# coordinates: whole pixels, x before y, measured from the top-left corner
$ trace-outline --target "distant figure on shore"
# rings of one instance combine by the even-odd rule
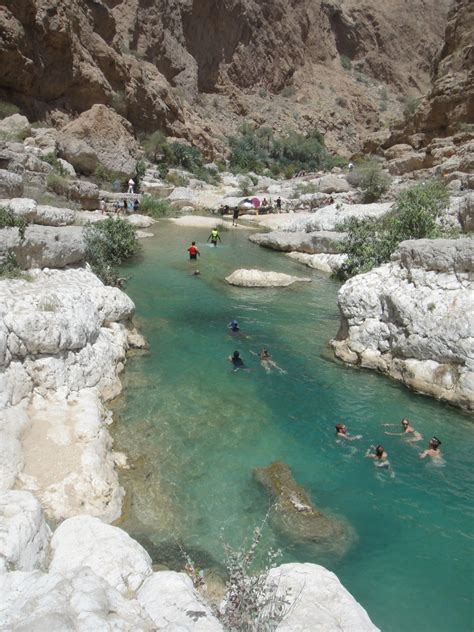
[[[113,208],[115,213],[118,215],[120,211],[120,202],[119,204],[118,200],[115,200],[113,204]]]
[[[239,208],[237,205],[235,208],[234,206],[233,213],[232,226],[237,226],[237,224],[239,216]]]
[[[423,439],[422,435],[411,426],[409,421],[407,417],[404,417],[401,422],[402,428],[402,433],[390,432],[385,432],[386,435],[397,436],[403,436],[412,442],[419,441]],[[385,427],[393,427],[397,424],[384,424]]]
[[[125,200],[123,201],[122,210],[123,214],[126,215],[127,213],[128,204],[127,206],[127,200]]]
[[[197,257],[200,256],[200,252],[196,246],[195,240],[194,242],[193,240],[191,245],[187,250],[189,254],[190,260],[197,260]]]
[[[268,202],[265,196],[262,201],[261,207],[262,205],[262,207],[266,207],[268,206]]]
[[[132,200],[130,198],[127,203],[127,210],[129,214],[133,213],[134,209],[134,204]]]
[[[140,204],[138,199],[135,199],[133,206],[133,209],[136,214],[139,210]]]
[[[211,244],[216,247],[217,245],[217,240],[221,241],[221,239],[218,231],[217,228],[211,229],[211,233],[208,238],[207,241],[211,241]]]
[[[127,193],[130,194],[134,194],[134,189],[135,183],[133,179],[131,177],[128,182],[128,188]]]
[[[228,328],[229,329],[231,334],[236,334],[240,332],[240,328],[238,324],[238,321],[234,320],[233,320],[229,323]]]
[[[351,160],[348,164],[348,168],[349,172],[352,172],[354,167],[354,165]]]
[[[245,366],[244,362],[240,356],[240,355],[239,351],[235,350],[232,355],[228,358],[231,363],[232,363],[234,368],[232,369],[235,371],[245,368]]]
[[[428,456],[433,459],[438,459],[442,457],[442,453],[439,449],[441,442],[437,437],[433,436],[429,441],[428,448],[419,455],[422,460]]]
[[[372,445],[366,452],[365,457],[374,459],[374,464],[378,467],[390,468],[390,465],[387,453],[382,445],[378,445],[374,448]],[[373,452],[370,450],[374,450]]]
[[[362,435],[351,435],[348,433],[346,425],[341,423],[337,423],[335,427],[336,431],[336,438],[339,439],[344,439],[350,441],[357,440],[362,438]]]
[[[276,199],[276,205],[277,213],[281,213],[282,203],[280,196]]]
[[[107,212],[106,211],[106,203],[105,198],[102,198],[100,201],[100,211],[103,213]]]

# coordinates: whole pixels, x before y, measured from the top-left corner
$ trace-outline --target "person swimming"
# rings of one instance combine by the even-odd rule
[[[390,468],[390,464],[388,459],[388,455],[383,446],[379,444],[374,448],[372,445],[366,452],[365,457],[374,459],[374,465],[378,467]],[[371,452],[372,448],[375,451]]]
[[[233,370],[236,371],[240,369],[244,369],[245,365],[243,360],[240,356],[240,352],[236,350],[235,350],[232,355],[228,357],[229,361],[233,364]]]
[[[341,439],[345,439],[350,441],[355,440],[361,439],[363,435],[351,435],[347,432],[347,428],[345,424],[339,423],[335,425],[336,433],[336,438]]]
[[[389,432],[385,432],[386,435],[397,436],[404,436],[410,441],[414,442],[419,441],[423,439],[422,435],[411,426],[409,421],[407,417],[404,417],[401,421],[403,431],[401,433]],[[384,424],[385,427],[391,427],[395,426],[395,424]]]
[[[281,373],[286,373],[286,371],[282,369],[276,363],[273,359],[267,348],[263,348],[258,354],[253,351],[250,352],[258,357],[259,357],[262,368],[264,368],[267,373],[269,373],[274,369],[278,370]]]
[[[238,324],[238,321],[234,320],[233,320],[229,323],[228,328],[229,329],[231,334],[236,334],[240,332],[240,328]]]
[[[419,456],[422,460],[428,456],[436,459],[442,457],[442,452],[438,449],[442,442],[434,435],[429,441],[428,448],[424,451],[419,454]]]

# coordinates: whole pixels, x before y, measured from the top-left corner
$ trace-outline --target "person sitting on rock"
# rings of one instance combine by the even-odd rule
[[[401,422],[403,432],[399,433],[389,432],[385,432],[386,435],[397,436],[403,436],[412,441],[418,441],[422,439],[422,435],[411,426],[409,421],[407,417],[404,417]],[[390,427],[396,424],[384,424],[385,427]]]
[[[442,442],[434,435],[430,440],[427,449],[418,455],[422,460],[428,456],[433,459],[437,459],[442,457],[442,452],[438,449]]]

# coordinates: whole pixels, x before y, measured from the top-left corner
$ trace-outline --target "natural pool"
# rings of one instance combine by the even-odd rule
[[[295,263],[283,255],[259,248],[247,241],[247,231],[222,232],[223,245],[215,250],[204,244],[209,230],[177,227],[164,220],[155,226],[156,237],[143,241],[143,256],[123,272],[131,277],[127,290],[137,305],[137,321],[151,348],[150,354],[130,358],[124,377],[124,394],[114,405],[117,421],[113,429],[116,449],[127,451],[136,467],[121,476],[128,493],[127,511],[122,526],[147,545],[155,561],[172,566],[182,566],[176,540],[180,541],[199,565],[216,567],[223,561],[223,540],[238,547],[265,516],[269,499],[252,477],[252,470],[280,458],[291,467],[295,479],[310,493],[314,503],[333,515],[344,517],[358,534],[349,551],[342,557],[291,541],[267,525],[263,545],[283,548],[283,561],[313,561],[332,569],[384,632],[464,632],[472,629],[473,542],[472,521],[473,478],[471,465],[474,446],[472,420],[455,410],[412,392],[382,376],[349,368],[333,361],[326,342],[337,333],[339,320],[336,299],[339,284]],[[222,279],[239,267],[257,267],[312,277],[312,283],[281,289],[266,290],[231,288]],[[383,422],[398,422],[406,415],[427,440],[433,433],[442,439],[446,464],[440,468],[417,458],[424,444],[407,445],[398,437],[384,436]],[[395,471],[395,479],[378,472],[364,454],[369,444],[384,443]],[[258,351],[266,345],[286,374],[265,373],[250,351]],[[334,439],[334,423],[343,420],[354,434],[363,434],[363,439],[341,447]],[[193,238],[201,248],[200,277],[194,277],[185,251]],[[254,371],[233,373],[226,357],[236,348]],[[226,327],[232,318],[238,319],[245,334],[239,340],[229,337]]]

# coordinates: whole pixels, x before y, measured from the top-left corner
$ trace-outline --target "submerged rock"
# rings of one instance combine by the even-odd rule
[[[298,282],[310,282],[312,279],[305,277],[297,277],[281,273],[251,269],[241,269],[235,271],[225,279],[230,285],[245,287],[261,287],[265,288],[274,287],[286,287]]]
[[[254,469],[254,477],[268,492],[275,503],[272,512],[272,521],[287,537],[300,542],[313,542],[327,550],[339,553],[343,553],[350,543],[351,534],[347,526],[338,519],[328,516],[314,506],[307,492],[294,480],[290,469],[284,462],[276,461],[267,467]]]
[[[474,327],[473,323],[474,297],[472,279],[474,268],[474,241],[470,239],[444,240],[422,240],[403,241],[392,256],[392,261],[369,272],[350,279],[339,291],[338,300],[341,316],[341,326],[336,339],[331,342],[336,355],[347,363],[378,370],[389,375],[415,390],[466,409],[474,409]]]

